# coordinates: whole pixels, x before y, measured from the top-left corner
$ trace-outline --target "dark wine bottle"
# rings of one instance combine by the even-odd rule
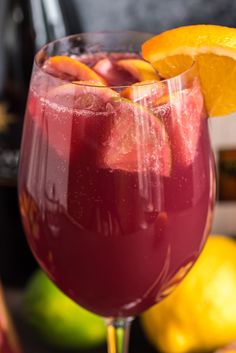
[[[17,169],[24,113],[32,67],[35,52],[47,42],[63,36],[81,31],[78,12],[73,1],[69,0],[0,0],[0,125],[0,227],[1,231],[0,244],[0,275],[4,283],[11,284],[21,284],[35,265],[24,238],[18,208],[16,187],[17,179]]]

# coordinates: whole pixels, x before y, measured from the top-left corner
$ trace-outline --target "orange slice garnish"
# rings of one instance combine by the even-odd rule
[[[143,57],[155,67],[161,76],[168,78],[172,77],[184,71],[190,67],[195,60],[198,65],[200,78],[205,100],[206,107],[209,115],[212,116],[226,115],[236,111],[236,28],[231,28],[213,25],[192,25],[173,29],[162,33],[154,37],[143,44],[142,49]]]

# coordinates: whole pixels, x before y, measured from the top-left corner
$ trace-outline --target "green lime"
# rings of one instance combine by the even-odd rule
[[[84,309],[76,304],[70,299],[65,296],[49,279],[40,269],[33,276],[29,282],[25,290],[23,304],[25,317],[27,321],[37,334],[47,343],[55,347],[67,349],[88,349],[96,347],[105,342],[106,334],[106,330],[104,322],[102,318]]]

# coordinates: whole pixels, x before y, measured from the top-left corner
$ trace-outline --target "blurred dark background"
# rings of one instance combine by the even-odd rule
[[[5,4],[12,4],[7,16],[0,16],[0,35],[8,50],[9,44],[13,37],[11,30],[13,25],[17,34],[28,32],[28,36],[20,39],[29,44],[28,48],[24,46],[18,48],[20,52],[28,50],[28,62],[32,63],[34,52],[46,42],[63,35],[83,31],[124,30],[130,30],[145,31],[155,33],[174,27],[191,24],[202,23],[210,23],[236,27],[236,1],[228,0],[167,0],[163,1],[159,0],[66,0],[40,0],[22,1],[5,0]],[[15,182],[8,183],[0,182],[0,276],[4,284],[8,286],[23,286],[36,265],[26,243],[21,225],[18,208],[16,186]],[[26,22],[28,11],[25,7],[28,2],[31,9],[30,21]],[[28,86],[30,74],[26,74],[25,79],[19,78]],[[26,95],[23,89],[20,94],[24,95],[21,100],[25,103]],[[0,68],[4,57],[0,55]],[[0,8],[4,4],[4,0],[0,0]],[[31,69],[31,64],[28,63],[28,73]],[[20,116],[22,125],[23,115],[21,111]],[[0,81],[4,78],[0,74]],[[18,59],[15,51],[14,56]],[[20,12],[15,11],[16,7]],[[57,12],[59,7],[61,12]],[[8,38],[11,31],[10,39]]]
[[[159,0],[121,0],[115,1],[105,0],[67,0],[68,7],[72,1],[77,4],[76,5],[80,14],[82,28],[86,31],[111,30],[110,29],[116,30],[125,29],[157,33],[172,27],[176,27],[184,25],[202,23],[208,23],[232,26],[236,26],[236,2],[231,0],[210,0],[206,1],[202,0],[167,0],[163,1]]]

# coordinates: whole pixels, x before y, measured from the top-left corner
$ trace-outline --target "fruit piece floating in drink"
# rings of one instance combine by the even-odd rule
[[[121,346],[118,342],[117,329],[128,330],[132,318],[169,294],[184,277],[197,259],[203,247],[210,228],[215,191],[214,161],[209,139],[207,113],[204,104],[205,99],[209,113],[212,102],[203,83],[204,97],[201,90],[204,61],[196,48],[196,63],[184,52],[184,60],[180,58],[181,51],[172,50],[178,54],[176,59],[177,77],[171,74],[172,64],[168,69],[167,49],[158,57],[154,49],[164,34],[151,39],[147,34],[132,32],[113,32],[76,35],[56,41],[47,45],[36,55],[26,113],[22,146],[19,177],[19,196],[22,219],[29,244],[40,265],[54,282],[73,300],[88,309],[107,318],[109,353],[127,352],[127,333]],[[207,30],[216,26],[206,26]],[[197,25],[191,31],[198,30]],[[165,73],[170,73],[166,80]]]

